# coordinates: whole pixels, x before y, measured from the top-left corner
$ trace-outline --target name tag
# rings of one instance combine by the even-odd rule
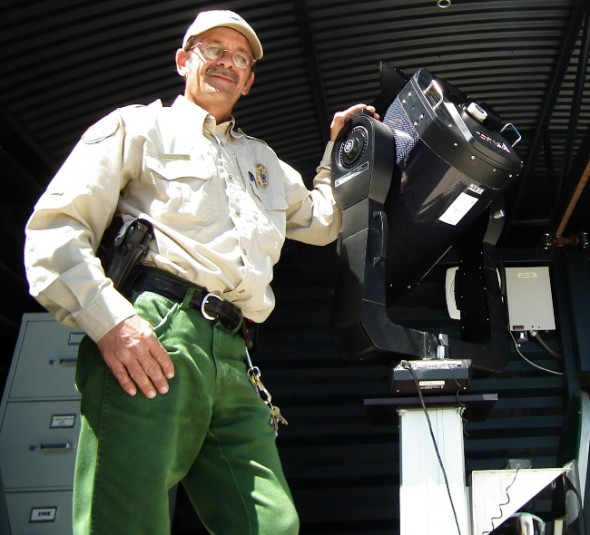
[[[186,160],[190,160],[190,155],[186,154],[161,154],[159,157],[161,161],[171,161]]]

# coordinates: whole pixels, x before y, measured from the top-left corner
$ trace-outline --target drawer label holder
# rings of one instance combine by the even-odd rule
[[[29,522],[34,523],[55,522],[57,515],[57,506],[51,506],[49,507],[33,507],[31,510]]]
[[[76,423],[76,414],[65,414],[63,415],[53,415],[51,419],[50,429],[65,428],[74,428]]]

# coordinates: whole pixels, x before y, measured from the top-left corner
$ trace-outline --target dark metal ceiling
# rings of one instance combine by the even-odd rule
[[[227,2],[128,0],[4,0],[0,8],[0,163],[2,190],[2,299],[1,324],[13,331],[23,311],[31,308],[22,271],[22,228],[34,202],[79,136],[89,125],[116,106],[132,103],[146,103],[159,98],[169,103],[184,87],[174,68],[174,53],[188,24],[201,8],[229,8],[242,14],[257,31],[266,51],[257,69],[253,92],[240,103],[236,113],[240,126],[251,135],[265,139],[283,159],[296,166],[309,181],[322,154],[330,117],[336,111],[358,101],[371,102],[379,91],[379,62],[390,62],[410,74],[423,67],[451,82],[477,100],[488,101],[505,120],[516,125],[523,138],[517,148],[525,163],[521,178],[508,193],[508,224],[502,239],[505,247],[537,248],[545,232],[554,233],[567,219],[566,237],[589,231],[589,188],[583,189],[590,148],[590,85],[587,80],[590,4],[587,0],[452,0],[444,10],[436,0],[259,0],[236,0]]]

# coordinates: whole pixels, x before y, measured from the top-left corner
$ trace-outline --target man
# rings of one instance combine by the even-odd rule
[[[232,111],[236,102],[250,91],[254,81],[254,65],[264,54],[259,40],[251,25],[230,11],[201,12],[186,33],[176,57],[177,72],[186,79],[185,94],[167,108],[160,103],[119,109],[88,129],[37,204],[28,224],[25,261],[32,294],[62,322],[80,326],[88,335],[80,346],[76,382],[81,395],[82,422],[74,486],[74,534],[161,534],[169,532],[168,490],[181,481],[206,527],[214,534],[297,534],[298,518],[276,449],[270,409],[253,386],[254,373],[247,374],[245,341],[242,335],[243,317],[258,323],[266,319],[275,305],[270,283],[285,237],[319,245],[334,241],[340,229],[340,215],[330,191],[329,143],[311,192],[306,189],[298,173],[279,159],[267,145],[235,129]],[[115,288],[95,254],[103,233],[116,213],[128,220],[140,217],[153,224],[154,236],[146,256],[135,269],[124,293]],[[346,118],[367,106],[358,105],[333,116],[331,139],[335,139]]]

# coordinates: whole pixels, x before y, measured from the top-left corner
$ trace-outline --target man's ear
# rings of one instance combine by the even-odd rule
[[[254,82],[255,76],[254,71],[251,71],[249,78],[242,89],[241,94],[244,96],[248,94]]]
[[[182,77],[186,77],[189,71],[188,58],[188,53],[183,49],[178,49],[176,52],[176,63],[177,71]]]

